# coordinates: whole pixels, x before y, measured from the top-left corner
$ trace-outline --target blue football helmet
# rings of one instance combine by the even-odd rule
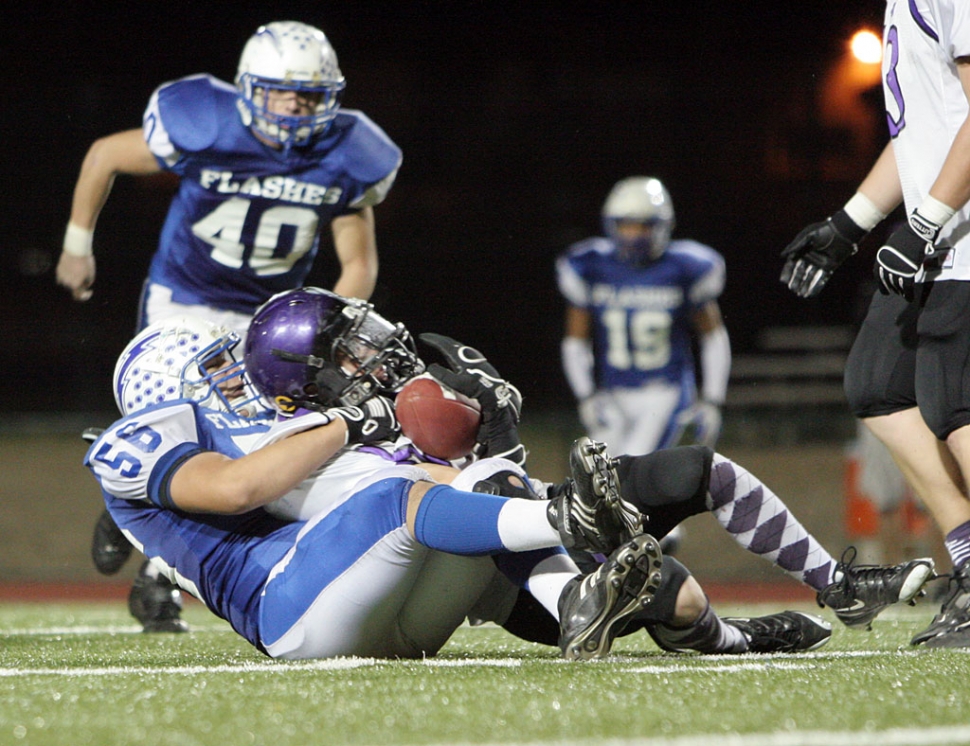
[[[601,214],[605,233],[616,242],[621,260],[640,265],[660,258],[668,245],[675,223],[675,216],[671,197],[662,183],[657,178],[636,176],[623,179],[615,184],[604,203]],[[622,234],[619,226],[623,223],[637,223],[650,229],[644,234],[632,239]]]
[[[326,130],[337,114],[341,94],[345,86],[345,80],[339,68],[336,54],[323,32],[316,28],[299,22],[285,21],[262,25],[246,44],[241,56],[235,81],[239,94],[238,107],[244,124],[266,139],[286,148],[305,145]],[[315,112],[306,116],[296,116],[274,113],[268,110],[267,102],[270,90],[293,91],[315,103]]]
[[[292,412],[301,407],[318,410],[336,406],[356,406],[376,395],[393,395],[408,380],[424,371],[424,364],[417,355],[413,339],[403,324],[393,324],[374,311],[371,304],[355,299],[345,298],[327,290],[309,287],[278,293],[256,310],[247,335],[244,358],[248,377],[256,389],[282,412]]]
[[[233,352],[241,340],[235,332],[197,317],[182,316],[165,319],[147,326],[126,347],[118,359],[113,376],[115,402],[122,414],[128,415],[151,405],[182,399],[192,399],[209,408],[232,412],[251,417],[267,410],[267,406],[260,403],[258,395],[244,378],[241,360],[236,360]]]

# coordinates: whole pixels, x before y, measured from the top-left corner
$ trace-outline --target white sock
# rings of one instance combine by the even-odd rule
[[[559,616],[559,601],[566,584],[581,573],[573,561],[567,554],[558,554],[547,558],[535,566],[526,584],[528,590],[536,600],[558,620]]]
[[[561,539],[557,529],[552,526],[547,517],[547,501],[509,498],[498,514],[497,528],[500,540],[509,551],[518,552],[552,547],[561,545]]]

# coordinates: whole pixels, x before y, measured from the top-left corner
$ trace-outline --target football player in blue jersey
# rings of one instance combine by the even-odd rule
[[[726,394],[731,357],[730,343],[717,300],[724,287],[725,265],[720,253],[695,241],[671,238],[675,217],[671,197],[659,179],[632,176],[615,184],[601,210],[606,236],[588,238],[569,247],[556,261],[558,286],[567,303],[562,355],[566,378],[578,400],[581,420],[589,435],[622,453],[648,453],[677,443],[692,415],[698,418],[700,441],[713,447],[720,431],[720,409]],[[699,343],[703,388],[698,399],[692,341],[695,337]]]
[[[688,434],[697,442],[713,447],[718,439],[731,362],[730,343],[717,300],[725,284],[725,263],[719,252],[696,241],[670,238],[676,219],[670,195],[658,178],[635,176],[616,182],[601,208],[605,236],[590,237],[571,246],[556,262],[557,284],[567,303],[561,358],[567,380],[578,401],[580,421],[591,438],[604,442],[616,453],[644,454],[679,443]],[[699,352],[702,386],[699,393],[695,371],[695,341]],[[676,533],[667,539],[669,552],[677,537]]]
[[[391,448],[398,431],[390,395],[421,366],[404,327],[387,323],[365,304],[324,293],[328,343],[324,357],[305,360],[285,347],[273,356],[281,366],[314,371],[315,386],[297,394],[297,405],[336,395],[334,405],[289,414],[274,424],[259,415],[262,399],[250,394],[233,351],[240,341],[233,332],[195,317],[174,317],[151,325],[136,336],[117,360],[113,388],[123,418],[105,430],[91,446],[84,461],[99,481],[108,510],[124,533],[166,578],[194,595],[258,649],[275,658],[313,658],[337,656],[418,657],[435,654],[487,594],[499,572],[520,585],[561,624],[560,646],[567,659],[604,657],[629,616],[650,605],[659,588],[662,559],[656,539],[639,532],[639,514],[599,484],[585,461],[575,466],[573,487],[554,501],[499,496],[490,490],[474,490],[478,479],[469,471],[464,490],[435,479],[431,470],[458,472],[441,464],[398,463]],[[293,491],[327,501],[309,520],[284,521],[266,510]],[[610,553],[609,561],[584,577],[563,549],[564,544]]]
[[[367,299],[375,287],[378,265],[373,208],[385,198],[401,163],[401,150],[362,112],[339,107],[345,82],[332,46],[321,30],[298,22],[274,22],[259,28],[244,46],[233,85],[202,73],[158,86],[144,111],[142,127],[112,134],[94,142],[82,163],[57,271],[57,281],[82,302],[91,298],[96,269],[92,249],[95,224],[117,174],[145,175],[165,171],[179,176],[178,191],[172,200],[142,293],[137,328],[169,316],[188,313],[225,325],[244,337],[252,312],[275,292],[302,285],[317,254],[322,231],[329,225],[341,271],[333,287],[343,295]],[[129,600],[130,609],[148,631],[184,631],[177,594],[144,563]],[[120,570],[131,551],[106,513],[96,527],[92,551],[98,570],[110,574]]]
[[[95,141],[86,155],[76,186],[56,280],[81,300],[90,299],[96,272],[91,243],[96,221],[117,174],[149,174],[167,170],[179,176],[179,188],[171,204],[149,272],[140,312],[142,326],[166,315],[188,312],[221,321],[243,335],[254,310],[274,293],[302,285],[318,251],[321,230],[330,225],[342,272],[334,287],[342,296],[368,298],[374,289],[378,269],[373,208],[385,198],[401,163],[401,150],[362,112],[340,108],[339,101],[346,84],[333,49],[321,30],[296,22],[275,22],[262,27],[246,42],[233,86],[205,73],[162,84],[150,97],[141,128],[120,132]]]
[[[598,657],[607,653],[615,634],[645,628],[664,649],[725,653],[813,649],[829,639],[830,626],[814,616],[791,611],[756,619],[719,620],[690,573],[672,558],[659,558],[648,539],[602,565],[593,563],[582,587],[574,565],[558,552],[525,551],[536,545],[570,547],[574,557],[608,548],[636,533],[640,510],[650,510],[650,521],[663,528],[708,508],[735,534],[749,536],[748,546],[815,588],[846,624],[865,624],[887,605],[914,595],[933,567],[919,560],[888,568],[851,568],[830,559],[768,489],[740,467],[700,446],[613,460],[587,438],[576,442],[570,457],[573,478],[555,486],[529,479],[519,462],[488,456],[463,464],[432,463],[398,434],[387,396],[423,367],[404,328],[385,321],[366,304],[312,288],[280,294],[257,312],[246,345],[247,379],[287,414],[270,427],[249,389],[238,384],[238,368],[222,368],[210,379],[208,361],[221,362],[237,341],[227,331],[187,319],[155,325],[133,342],[116,367],[116,398],[127,417],[106,432],[86,457],[104,487],[109,509],[159,570],[205,601],[251,640],[257,637],[251,587],[234,600],[221,592],[223,582],[238,588],[237,574],[260,583],[250,560],[283,550],[263,540],[265,530],[284,543],[292,539],[273,518],[345,532],[364,541],[335,540],[345,551],[321,578],[307,579],[295,570],[274,599],[300,599],[279,611],[285,622],[273,628],[282,641],[268,646],[261,631],[255,643],[272,654],[294,657],[338,654],[415,655],[396,635],[378,634],[378,644],[361,628],[359,612],[339,606],[309,614],[290,627],[302,604],[367,579],[364,605],[384,622],[425,627],[422,650],[436,650],[463,616],[497,621],[517,635],[561,647],[567,657]],[[514,445],[519,397],[494,393],[510,388],[478,352],[437,334],[421,338],[444,355],[448,368],[433,363],[429,372],[481,401],[485,415],[476,453],[525,453]],[[382,549],[398,547],[387,532],[397,524],[385,514],[389,481],[448,482],[457,492],[439,490],[406,515],[419,544],[453,554],[497,552],[494,568],[429,553],[406,581],[400,568],[384,568]],[[305,445],[293,452],[276,447],[290,437],[337,427],[306,476]],[[662,563],[661,577],[648,590],[626,556]],[[247,511],[243,529],[206,514]],[[738,525],[736,508],[749,513],[757,500],[757,518]],[[353,571],[358,550],[378,558]],[[505,502],[477,502],[484,494],[515,498]],[[246,461],[245,470],[230,469],[226,456]],[[644,610],[633,608],[647,591],[654,599]],[[306,628],[317,621],[328,621],[325,631]],[[274,455],[241,459],[272,447]],[[471,595],[449,595],[467,584]],[[228,403],[219,391],[240,397]]]
[[[227,330],[189,316],[150,325],[125,349],[115,369],[115,396],[124,417],[106,430],[91,447],[85,461],[100,482],[110,514],[160,573],[199,598],[257,648],[276,658],[347,656],[413,657],[434,654],[465,618],[501,620],[513,633],[559,646],[567,659],[602,658],[633,614],[673,650],[736,652],[815,648],[829,640],[829,626],[809,615],[790,613],[727,623],[712,613],[700,587],[674,559],[661,557],[656,540],[636,532],[639,519],[599,471],[609,466],[585,438],[573,452],[573,478],[550,499],[538,500],[524,471],[507,459],[486,456],[460,471],[449,465],[425,462],[399,437],[388,395],[422,367],[402,326],[388,323],[363,303],[309,290],[284,294],[256,316],[247,347],[247,361],[259,371],[251,378],[288,413],[273,424],[241,375],[232,353],[239,339]],[[609,559],[584,576],[562,549],[605,551],[620,543]],[[476,363],[452,374],[478,386],[484,371],[492,385],[504,384],[480,356],[461,356]],[[439,336],[432,341],[443,351],[471,350]],[[557,628],[551,640],[542,636],[537,614]],[[313,512],[293,520],[294,514],[309,504]]]

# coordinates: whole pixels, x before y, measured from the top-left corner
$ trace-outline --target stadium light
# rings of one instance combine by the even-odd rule
[[[880,63],[882,59],[882,47],[881,38],[876,34],[869,30],[860,30],[854,34],[850,42],[850,49],[855,59],[864,64],[872,65],[876,65]]]
[[[865,103],[864,94],[877,88],[881,83],[882,40],[880,35],[868,29],[858,29],[846,42],[843,53],[833,62],[819,88],[819,123],[835,132],[842,131],[844,147],[841,152],[825,160],[821,167],[823,173],[832,178],[854,179],[863,168],[863,164],[872,164],[874,145],[880,141],[881,127],[884,120]]]

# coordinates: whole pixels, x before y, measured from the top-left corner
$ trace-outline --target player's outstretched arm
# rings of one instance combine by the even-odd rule
[[[75,186],[70,219],[65,234],[62,253],[56,271],[56,282],[68,289],[76,300],[83,301],[90,299],[95,278],[95,262],[93,256],[93,232],[98,217],[110,193],[116,174],[146,174],[159,172],[161,168],[145,142],[141,128],[119,132],[99,139],[92,144],[85,157]]]
[[[331,408],[310,416],[317,418],[316,426],[287,436],[237,459],[209,451],[195,455],[178,467],[171,479],[169,495],[176,506],[185,511],[230,514],[242,513],[267,504],[283,496],[299,485],[314,471],[349,444],[363,444],[395,439],[399,433],[393,402],[383,397],[375,396],[358,407],[348,406]]]
[[[175,506],[189,512],[228,514],[243,513],[278,499],[293,489],[344,446],[348,436],[348,425],[343,419],[336,417],[327,424],[296,434],[236,459],[211,451],[202,452],[186,460],[172,475],[169,492]]]

